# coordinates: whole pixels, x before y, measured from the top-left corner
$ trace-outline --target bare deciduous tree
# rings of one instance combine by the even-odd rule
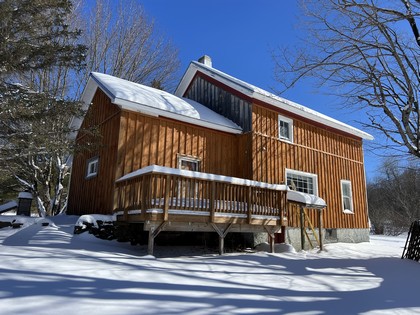
[[[387,159],[382,163],[381,175],[368,185],[369,216],[376,234],[398,234],[402,232],[406,232],[413,221],[420,219],[420,167],[419,163],[412,162],[407,165],[403,165],[397,159]]]
[[[300,50],[283,50],[273,57],[276,63],[276,78],[288,89],[304,77],[316,77],[322,85],[327,85],[334,93],[343,98],[346,105],[368,108],[367,113],[370,123],[364,122],[365,126],[373,129],[386,136],[387,141],[391,143],[393,148],[420,158],[420,123],[419,108],[420,66],[419,62],[420,48],[420,39],[416,21],[420,14],[420,1],[416,0],[381,1],[369,0],[310,0],[302,3],[306,22],[304,47]]]
[[[96,1],[94,6],[90,7],[86,13],[86,6],[81,6],[85,11],[80,13],[84,18],[85,25],[81,27],[86,30],[82,38],[84,43],[88,48],[86,59],[87,68],[85,72],[77,76],[80,94],[90,72],[95,71],[102,72],[135,82],[149,85],[157,83],[165,88],[170,89],[174,86],[176,72],[179,66],[178,52],[168,39],[158,34],[154,26],[154,22],[149,19],[140,4],[135,0],[113,1]]]
[[[0,161],[3,171],[0,177],[0,189],[10,188],[12,181],[16,190],[23,188],[32,191],[37,198],[39,211],[52,215],[57,213],[63,208],[67,179],[70,173],[68,159],[73,149],[74,141],[68,137],[70,131],[69,122],[73,115],[82,115],[80,103],[73,101],[78,99],[86,83],[90,71],[99,71],[137,82],[162,88],[170,88],[178,66],[177,50],[162,36],[157,34],[152,21],[148,20],[140,4],[133,0],[115,1],[97,1],[93,7],[93,2],[85,0],[48,1],[10,0],[0,6],[2,15],[1,32],[5,39],[0,58],[0,76],[6,72],[9,83],[0,84],[1,121],[0,144],[1,150]],[[67,5],[65,12],[50,9],[50,5]],[[83,60],[86,60],[86,68],[82,68]]]

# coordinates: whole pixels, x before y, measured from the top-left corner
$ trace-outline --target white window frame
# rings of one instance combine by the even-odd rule
[[[178,155],[178,168],[181,169],[182,163],[182,161],[190,162],[198,164],[197,165],[197,170],[195,171],[200,171],[201,165],[201,160],[198,158],[190,156],[182,155]]]
[[[278,115],[278,135],[279,139],[289,142],[293,143],[293,120],[287,117],[281,116],[283,115]],[[282,121],[288,124],[288,127],[289,137],[282,136],[281,133],[281,127],[280,125]]]
[[[318,175],[316,174],[299,171],[291,169],[286,169],[285,174],[285,183],[287,184],[288,175],[291,174],[304,177],[311,178],[312,178],[313,186],[313,193],[311,194],[318,196]]]
[[[352,185],[350,180],[341,180],[340,183],[341,191],[342,209],[343,213],[354,214],[353,200]],[[350,194],[349,196],[345,196],[344,193],[344,188],[343,190],[344,185],[348,185]],[[345,204],[344,202],[345,198],[349,198],[350,202],[350,209],[346,209]]]
[[[186,198],[184,197],[188,196],[191,198],[198,198],[198,185],[189,183],[190,182],[184,182],[184,180],[181,180],[178,185],[178,198]],[[182,169],[182,161],[190,162],[192,163],[196,163],[197,167],[196,173],[201,171],[201,160],[198,158],[191,156],[183,155],[179,154],[177,158],[178,158],[178,167],[181,171]],[[186,201],[190,203],[190,200]]]
[[[97,176],[99,168],[99,157],[95,157],[93,158],[92,158],[87,161],[87,165],[86,178],[91,178]]]

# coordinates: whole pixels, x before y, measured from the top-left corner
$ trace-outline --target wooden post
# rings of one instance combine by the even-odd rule
[[[224,252],[224,239],[227,234],[232,226],[234,224],[230,223],[223,232],[215,223],[211,223],[212,226],[219,236],[219,253],[221,256]]]
[[[323,248],[323,238],[322,231],[323,221],[322,214],[323,210],[322,209],[318,209],[318,213],[319,229],[319,243],[320,249],[322,252]]]
[[[269,227],[268,226],[264,226],[264,227],[268,234],[269,241],[270,247],[270,251],[271,253],[275,253],[275,232],[274,234],[273,229],[269,229]]]
[[[166,180],[165,184],[164,201],[164,216],[163,220],[166,221],[168,221],[169,200],[170,192],[169,194],[170,190],[171,177],[170,175],[166,175],[165,181]]]
[[[148,246],[148,253],[149,255],[153,255],[154,247],[154,240],[157,236],[163,229],[168,223],[168,221],[164,221],[155,229],[151,228],[149,231]]]
[[[270,244],[270,251],[271,253],[275,253],[275,237],[274,233],[270,233],[272,234],[269,234]]]
[[[302,205],[300,207],[300,217],[301,235],[301,248],[303,251],[305,247],[305,243],[304,228],[304,209]]]
[[[247,212],[248,224],[252,224],[252,211],[253,203],[252,205],[253,200],[252,195],[252,187],[249,186],[248,188],[247,201]]]
[[[153,255],[154,247],[154,231],[150,230],[149,229],[148,244],[148,253],[149,255]]]
[[[215,207],[216,189],[216,184],[213,180],[211,183],[210,189],[211,189],[210,193],[209,204],[210,218],[210,222],[213,223],[215,218]]]
[[[223,255],[224,253],[224,237],[220,236],[219,237],[219,255]]]

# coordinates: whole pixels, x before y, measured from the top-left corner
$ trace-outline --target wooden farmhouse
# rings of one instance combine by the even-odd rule
[[[77,152],[74,157],[67,214],[79,215],[91,213],[114,214],[116,222],[124,227],[149,231],[149,251],[153,251],[153,240],[161,231],[210,231],[218,233],[222,252],[224,236],[230,232],[263,233],[273,246],[274,242],[288,242],[299,248],[335,241],[368,241],[369,229],[363,151],[363,140],[371,140],[372,136],[362,131],[303,106],[272,94],[213,68],[209,57],[205,56],[198,62],[191,62],[173,95],[163,91],[100,73],[92,73],[82,96],[87,112],[76,139],[81,146],[93,139],[84,129],[95,126],[100,134],[100,144],[97,149]]]

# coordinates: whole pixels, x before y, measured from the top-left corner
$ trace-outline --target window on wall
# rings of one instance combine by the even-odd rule
[[[353,207],[352,192],[351,181],[347,180],[341,180],[341,186],[342,200],[343,212],[346,213],[353,213]]]
[[[185,199],[185,202],[188,203],[193,199],[198,198],[198,184],[188,179],[181,179],[178,185],[178,189],[179,193],[178,194],[179,198]],[[195,171],[200,171],[200,160],[197,158],[186,156],[178,155],[178,168],[182,170]]]
[[[289,118],[280,115],[279,114],[278,119],[279,138],[288,141],[293,142],[293,120]]]
[[[183,170],[196,171],[200,171],[200,160],[197,158],[186,156],[178,156],[178,168]]]
[[[98,172],[99,161],[99,157],[95,157],[93,158],[88,160],[87,165],[86,179],[87,178],[89,178],[97,176]]]
[[[286,169],[286,183],[290,189],[305,193],[316,195],[318,194],[317,189],[317,175],[315,174]]]

